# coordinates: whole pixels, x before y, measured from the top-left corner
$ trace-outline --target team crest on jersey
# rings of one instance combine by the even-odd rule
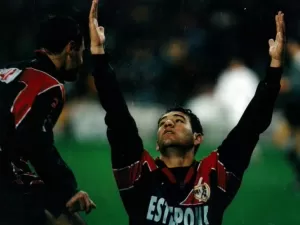
[[[190,192],[186,198],[179,204],[188,206],[193,205],[200,205],[204,204],[209,200],[211,193],[210,186],[205,182],[203,182],[203,178],[201,177],[198,182]]]
[[[10,68],[6,69],[0,69],[0,81],[5,83],[9,83],[11,82],[17,77],[21,74],[22,70],[15,68]]]
[[[195,199],[196,199],[202,202],[207,202],[210,196],[210,188],[208,184],[206,183],[201,183],[203,184],[196,185],[193,190],[193,192]]]

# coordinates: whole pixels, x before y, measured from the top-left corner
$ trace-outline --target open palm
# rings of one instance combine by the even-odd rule
[[[279,60],[281,60],[284,49],[285,41],[285,29],[284,14],[281,12],[277,12],[279,13],[275,16],[276,28],[276,37],[274,41],[274,39],[270,39],[269,42],[269,53],[272,59]]]
[[[89,30],[90,34],[91,48],[96,47],[100,47],[104,45],[105,39],[104,27],[98,25],[98,0],[93,0],[89,16]]]

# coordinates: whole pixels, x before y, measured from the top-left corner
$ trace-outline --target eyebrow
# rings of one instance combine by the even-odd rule
[[[179,117],[183,119],[185,121],[186,121],[185,117],[179,114],[173,114],[173,116]],[[158,123],[159,125],[161,121],[167,117],[168,116],[163,116],[163,117],[159,119]]]

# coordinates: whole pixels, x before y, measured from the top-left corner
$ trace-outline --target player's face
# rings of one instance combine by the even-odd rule
[[[161,117],[158,124],[157,141],[157,146],[159,151],[163,154],[166,149],[171,147],[180,149],[185,150],[190,150],[195,144],[194,134],[193,133],[189,118],[188,116],[181,112],[171,112],[166,114]]]
[[[73,81],[77,80],[79,72],[79,70],[83,63],[83,56],[84,46],[84,42],[82,42],[82,44],[79,49],[80,50],[72,50],[67,56],[65,66],[65,71],[63,72],[64,80],[67,81]]]

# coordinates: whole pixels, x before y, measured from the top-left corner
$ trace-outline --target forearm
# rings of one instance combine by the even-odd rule
[[[236,128],[243,130],[248,130],[248,132],[253,132],[259,134],[263,132],[270,125],[273,111],[275,102],[277,98],[280,88],[280,81],[282,73],[282,68],[278,67],[270,67],[267,69],[267,73],[264,79],[259,84],[255,95],[249,104],[245,111]]]
[[[74,175],[71,169],[67,165],[60,155],[56,148],[53,145],[53,137],[49,133],[39,132],[32,129],[27,129],[25,130],[18,130],[18,132],[15,139],[15,143],[13,147],[16,151],[21,153],[25,158],[29,160],[32,165],[37,173],[41,178],[44,182],[49,190],[54,190],[59,192],[62,196],[66,196],[66,200],[74,194],[77,190],[77,183]]]
[[[72,171],[65,162],[60,155],[54,146],[52,146],[47,149],[41,149],[32,153],[30,157],[30,161],[38,175],[42,178],[47,188],[51,192],[57,192],[57,194],[61,196],[62,201],[66,201],[74,195],[77,191],[77,182],[75,177]]]
[[[97,90],[99,99],[102,106],[109,116],[117,116],[113,119],[123,121],[125,117],[129,117],[129,111],[126,102],[120,89],[119,84],[116,78],[116,76],[112,68],[109,63],[109,59],[107,54],[102,54],[100,55],[92,55],[93,66],[93,70],[92,74],[94,78],[95,85]],[[111,125],[110,123],[106,125]]]
[[[270,67],[264,80],[260,82],[255,95],[248,106],[238,124],[229,134],[218,149],[220,160],[230,172],[233,172],[237,176],[241,178],[243,173],[249,164],[252,153],[259,139],[259,135],[267,129],[271,122],[275,102],[279,91],[280,86],[281,68],[272,68]]]
[[[121,91],[114,72],[110,66],[107,55],[100,54],[102,55],[92,55],[94,69],[93,70],[93,74],[96,88],[97,88],[99,100],[106,113],[105,121],[108,128],[107,136],[111,147],[112,155],[112,160],[114,168],[119,168],[123,166],[127,166],[139,160],[143,151],[143,144],[141,138],[139,137],[137,125],[130,113],[125,100]]]

